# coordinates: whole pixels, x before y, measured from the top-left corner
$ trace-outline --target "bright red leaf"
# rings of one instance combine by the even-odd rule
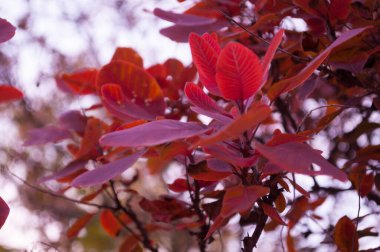
[[[77,236],[82,229],[87,225],[94,215],[95,214],[91,214],[87,213],[75,221],[70,227],[67,231],[66,234],[69,239],[77,237]]]
[[[263,76],[265,80],[270,68],[271,62],[282,40],[284,33],[284,29],[280,29],[276,34],[266,52],[261,62],[262,62]]]
[[[244,100],[252,96],[259,90],[263,75],[263,70],[259,59],[256,54],[241,44],[233,42],[228,44],[225,48],[223,48],[217,62],[216,69],[216,81],[223,97],[232,100]]]
[[[112,57],[111,61],[119,61],[117,60],[126,61],[132,63],[142,68],[143,68],[143,60],[139,54],[133,49],[132,48],[118,47]]]
[[[184,90],[186,95],[192,104],[206,111],[213,113],[223,113],[223,110],[216,104],[214,100],[213,100],[206,94],[204,92],[199,86],[193,83],[189,82],[190,83],[187,83]]]
[[[193,33],[191,33],[189,37],[189,42],[193,61],[197,68],[199,75],[200,80],[205,87],[212,93],[216,95],[220,94],[219,88],[215,78],[216,72],[216,66],[218,58],[218,54],[213,45],[208,41],[210,40]]]
[[[120,232],[122,228],[122,226],[118,220],[114,215],[112,211],[108,209],[104,209],[100,214],[100,218],[99,216],[101,226],[106,232],[106,233],[112,237],[113,237],[117,236]]]
[[[58,78],[65,84],[68,89],[77,94],[83,95],[96,93],[95,81],[98,72],[97,69],[84,69],[86,70],[78,71],[73,73],[67,74],[66,73],[59,77]]]
[[[0,85],[0,103],[4,103],[16,100],[19,100],[23,98],[23,93],[18,89],[12,86],[6,85]]]

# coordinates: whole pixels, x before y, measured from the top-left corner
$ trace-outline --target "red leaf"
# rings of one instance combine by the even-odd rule
[[[143,69],[129,62],[123,61],[112,61],[112,62],[102,67],[98,74],[96,84],[99,91],[103,85],[110,84],[119,84],[126,98],[140,107],[143,108],[151,114],[155,116],[159,116],[164,114],[165,104],[162,91],[156,80],[148,73]]]
[[[271,219],[282,225],[287,225],[282,219],[275,208],[274,208],[268,204],[264,203],[261,204],[261,205],[265,214],[270,217],[271,217]]]
[[[195,123],[186,123],[174,120],[163,119],[161,120],[150,122],[131,128],[110,133],[106,134],[99,140],[102,145],[115,146],[134,147],[143,146],[153,146],[180,139],[187,138],[201,134],[207,131],[203,126]]]
[[[194,214],[191,210],[187,208],[185,202],[174,198],[168,197],[162,197],[161,199],[155,200],[148,200],[144,198],[140,203],[141,208],[146,211],[152,214],[153,219],[157,221],[163,222],[167,222],[181,218],[186,217],[192,216]]]
[[[321,156],[321,152],[312,148],[306,144],[296,142],[292,142],[279,145],[275,146],[268,146],[255,142],[256,149],[266,158],[272,163],[278,166],[285,171],[292,172],[309,175],[328,175],[332,177],[341,181],[347,181],[347,176],[344,172],[332,165],[325,159]],[[313,171],[309,169],[313,163],[318,165],[320,167],[320,171]]]
[[[0,230],[4,224],[8,216],[9,215],[10,209],[6,202],[4,201],[2,197],[0,197]]]
[[[95,82],[96,77],[98,72],[96,69],[86,69],[84,70],[69,74],[64,74],[60,77],[59,77],[68,88],[73,92],[77,94],[84,95],[89,94],[96,93]]]
[[[274,83],[268,92],[268,96],[272,101],[276,98],[283,93],[288,92],[296,88],[304,83],[314,72],[328,56],[332,50],[341,44],[354,37],[358,35],[367,29],[372,27],[368,26],[361,28],[353,29],[343,33],[343,34],[328,47],[315,58],[304,67],[299,73],[294,76],[287,79],[282,80],[278,82]]]
[[[289,229],[293,228],[298,222],[306,212],[309,208],[308,202],[307,198],[302,196],[302,197],[297,198],[294,202],[291,209],[289,211],[286,216],[288,219],[288,223]]]
[[[134,50],[131,48],[118,47],[112,57],[111,61],[118,61],[116,60],[126,61],[134,64],[142,68],[143,68],[143,60],[139,54]]]
[[[172,191],[179,193],[188,191],[188,187],[186,179],[176,179],[173,183],[168,185],[168,188]]]
[[[75,221],[73,225],[72,224],[68,230],[67,230],[66,234],[69,239],[76,237],[80,231],[82,229],[85,227],[94,215],[95,214],[91,214],[87,213]]]
[[[216,133],[208,137],[203,138],[197,143],[194,145],[210,145],[222,141],[230,139],[238,138],[243,132],[256,126],[270,116],[271,112],[270,107],[264,104],[256,104],[251,107],[249,111],[241,116],[237,118],[232,122]]]
[[[101,165],[96,168],[81,175],[74,179],[71,185],[77,187],[89,186],[98,185],[102,184],[115,177],[119,175],[129,168],[143,155],[145,151],[140,151],[121,159],[112,162],[107,164]]]
[[[219,96],[220,92],[217,83],[215,79],[217,59],[218,59],[218,53],[210,42],[202,36],[202,37],[192,32],[189,37],[189,41],[192,57],[195,64],[199,73],[200,80],[205,87],[212,93]]]
[[[339,220],[335,226],[333,233],[333,237],[336,245],[341,252],[357,252],[359,247],[358,240],[358,236],[355,225],[347,216],[345,216],[340,219]]]
[[[76,154],[75,153],[76,158],[85,160],[88,159],[95,158],[100,154],[99,149],[99,139],[105,130],[106,125],[100,120],[96,118],[90,118],[87,122],[83,138],[82,138],[80,147]]]
[[[337,21],[335,20],[344,21],[347,19],[347,18],[350,12],[350,7],[352,0],[332,0],[329,7],[329,17],[333,24]]]
[[[12,38],[15,34],[16,28],[5,19],[0,18],[0,43],[1,43],[5,42]]]
[[[108,234],[113,237],[117,236],[120,232],[122,228],[122,227],[118,220],[114,215],[112,211],[108,209],[104,209],[100,214],[100,217],[99,217],[101,225],[106,232]]]
[[[223,97],[232,100],[244,100],[255,94],[259,89],[263,76],[263,72],[261,64],[256,54],[241,44],[232,42],[228,44],[225,48],[223,48],[217,62],[216,69],[216,81]]]
[[[221,160],[211,159],[206,162],[204,161],[194,165],[190,165],[188,171],[188,173],[193,179],[205,181],[219,181],[231,175],[232,174],[231,167],[225,167],[219,163],[217,167],[219,169],[212,169],[213,165],[212,162],[215,161],[213,160],[221,162],[219,161]]]
[[[260,198],[264,196],[269,193],[269,188],[253,185],[255,186],[247,186],[239,185],[233,187],[227,188],[224,195],[222,207],[220,213],[214,222],[214,223],[210,228],[206,236],[206,239],[211,236],[213,232],[217,229],[223,224],[224,220],[230,217],[236,213],[241,213],[250,210],[255,202]]]
[[[0,85],[0,103],[11,102],[9,101],[19,100],[23,98],[23,96],[22,92],[18,89],[12,86],[6,85]],[[1,35],[1,31],[0,33]]]
[[[206,94],[204,92],[199,86],[194,84],[195,83],[188,82],[186,85],[184,90],[186,95],[193,105],[194,105],[206,111],[213,113],[223,113],[223,110],[216,104],[214,100],[213,100]]]
[[[276,52],[276,51],[280,44],[282,40],[284,33],[284,29],[280,29],[276,34],[266,52],[261,62],[262,62],[263,75],[266,80],[266,77],[270,68],[270,64]]]

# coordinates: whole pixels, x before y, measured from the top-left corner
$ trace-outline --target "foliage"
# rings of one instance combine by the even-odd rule
[[[290,252],[299,249],[315,249],[309,242],[311,234],[317,233],[308,220],[316,223],[323,230],[320,240],[343,251],[359,251],[359,238],[379,235],[369,227],[359,229],[360,222],[369,216],[377,213],[380,203],[379,190],[379,157],[380,147],[378,139],[380,97],[379,22],[376,16],[379,7],[377,1],[235,1],[204,0],[195,3],[182,14],[155,8],[153,13],[160,18],[172,22],[173,26],[161,30],[162,34],[178,42],[189,42],[193,63],[186,67],[178,59],[169,59],[163,63],[144,68],[142,56],[130,48],[117,48],[110,62],[98,69],[90,68],[56,76],[58,88],[72,96],[91,96],[97,102],[81,111],[69,111],[60,116],[54,124],[30,131],[25,144],[29,146],[63,142],[72,159],[66,166],[40,179],[41,183],[59,183],[63,189],[86,192],[82,199],[64,198],[78,203],[98,208],[98,213],[86,212],[67,229],[67,236],[74,239],[92,218],[98,218],[105,232],[112,237],[125,237],[119,251],[138,251],[143,248],[153,251],[170,245],[160,239],[169,232],[177,232],[185,235],[190,242],[182,244],[181,250],[197,247],[201,251],[217,247],[217,239],[222,243],[233,217],[238,215],[242,238],[241,251],[252,251],[265,232],[281,231],[279,240],[282,245],[282,230],[287,230],[286,244]],[[335,212],[336,218],[332,223],[317,213],[317,208],[329,200],[337,201],[339,195],[355,190],[359,201],[357,216],[350,218],[343,212]],[[139,184],[148,176],[160,177],[165,183],[165,193],[147,194]],[[299,18],[307,24],[308,29],[302,32],[281,28],[284,19]],[[312,141],[322,138],[329,147],[324,155]],[[304,189],[305,184],[295,178],[312,178],[310,189]],[[175,178],[172,172],[173,166],[180,167],[183,171],[181,176]],[[366,215],[360,215],[361,204],[366,204],[370,212]],[[354,116],[361,119],[356,125],[347,127]],[[125,174],[132,170],[137,171],[132,177]],[[317,106],[311,108],[306,105],[312,101]],[[328,222],[326,229],[321,226],[321,221]],[[313,111],[325,111],[314,117]]]

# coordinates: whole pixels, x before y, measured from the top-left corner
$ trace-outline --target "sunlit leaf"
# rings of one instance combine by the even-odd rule
[[[105,231],[107,234],[113,237],[117,236],[120,232],[122,228],[122,226],[118,220],[114,215],[114,214],[111,210],[107,209],[106,209],[101,212],[99,217],[101,226]]]
[[[218,58],[216,68],[216,81],[223,97],[232,100],[244,100],[252,96],[259,90],[263,75],[263,70],[259,59],[256,54],[241,44],[233,42],[228,44],[227,46],[223,48],[219,57]]]
[[[202,83],[210,92],[216,95],[220,94],[219,88],[215,78],[216,70],[216,66],[218,58],[218,53],[211,44],[207,40],[200,36],[192,32],[189,37],[189,41],[192,57],[195,64],[199,73],[199,76]]]

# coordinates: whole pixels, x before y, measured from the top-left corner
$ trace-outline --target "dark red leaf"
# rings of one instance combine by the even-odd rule
[[[110,133],[106,134],[101,138],[100,142],[102,145],[113,146],[138,147],[139,146],[153,146],[180,139],[187,138],[197,135],[201,134],[207,131],[203,126],[195,123],[188,123],[172,120],[164,119],[161,120],[150,122],[131,128]]]
[[[18,89],[12,86],[6,85],[0,85],[0,103],[11,102],[9,101],[19,100],[23,98],[23,93]],[[0,33],[1,35],[1,31]]]
[[[282,225],[287,225],[282,219],[275,208],[274,208],[268,204],[264,203],[261,204],[261,205],[265,214],[271,218],[273,220]]]
[[[186,179],[176,179],[173,183],[168,185],[168,188],[172,191],[179,193],[189,191]]]
[[[223,48],[219,57],[218,58],[216,68],[216,81],[223,97],[232,100],[244,100],[252,96],[259,90],[263,77],[263,73],[262,66],[259,59],[256,54],[241,44],[233,42],[228,44],[225,48]]]
[[[7,41],[12,38],[15,34],[16,28],[5,19],[1,18],[0,19],[0,43],[6,42]]]
[[[206,236],[206,238],[210,237],[214,231],[220,227],[224,222],[224,220],[229,218],[234,214],[244,212],[252,208],[254,203],[260,198],[264,196],[269,193],[269,188],[253,185],[255,186],[247,186],[240,185],[228,188],[227,188],[223,198],[223,202],[220,214],[218,216],[215,220],[213,224],[210,228]]]
[[[257,150],[266,158],[272,163],[278,166],[285,171],[292,172],[309,175],[328,175],[332,177],[341,181],[347,181],[347,175],[342,171],[331,164],[325,159],[321,156],[321,152],[312,148],[306,144],[295,142],[291,142],[275,146],[267,146],[256,142],[255,145]],[[313,163],[319,166],[321,170],[317,171],[310,170],[310,168]]]
[[[7,204],[3,199],[4,198],[0,197],[0,229],[1,229],[5,222],[9,214],[10,210],[9,206]]]
[[[333,236],[335,243],[340,251],[343,252],[357,252],[359,247],[358,240],[358,236],[355,225],[347,216],[343,216],[336,224],[333,232]]]
[[[367,29],[372,27],[368,26],[365,27],[354,29],[342,33],[340,37],[336,40],[328,47],[316,57],[305,67],[299,73],[292,77],[287,79],[282,80],[273,84],[268,93],[268,97],[272,100],[276,99],[280,95],[283,93],[288,92],[296,88],[304,83],[314,72],[328,56],[333,49],[345,42],[358,35]]]

